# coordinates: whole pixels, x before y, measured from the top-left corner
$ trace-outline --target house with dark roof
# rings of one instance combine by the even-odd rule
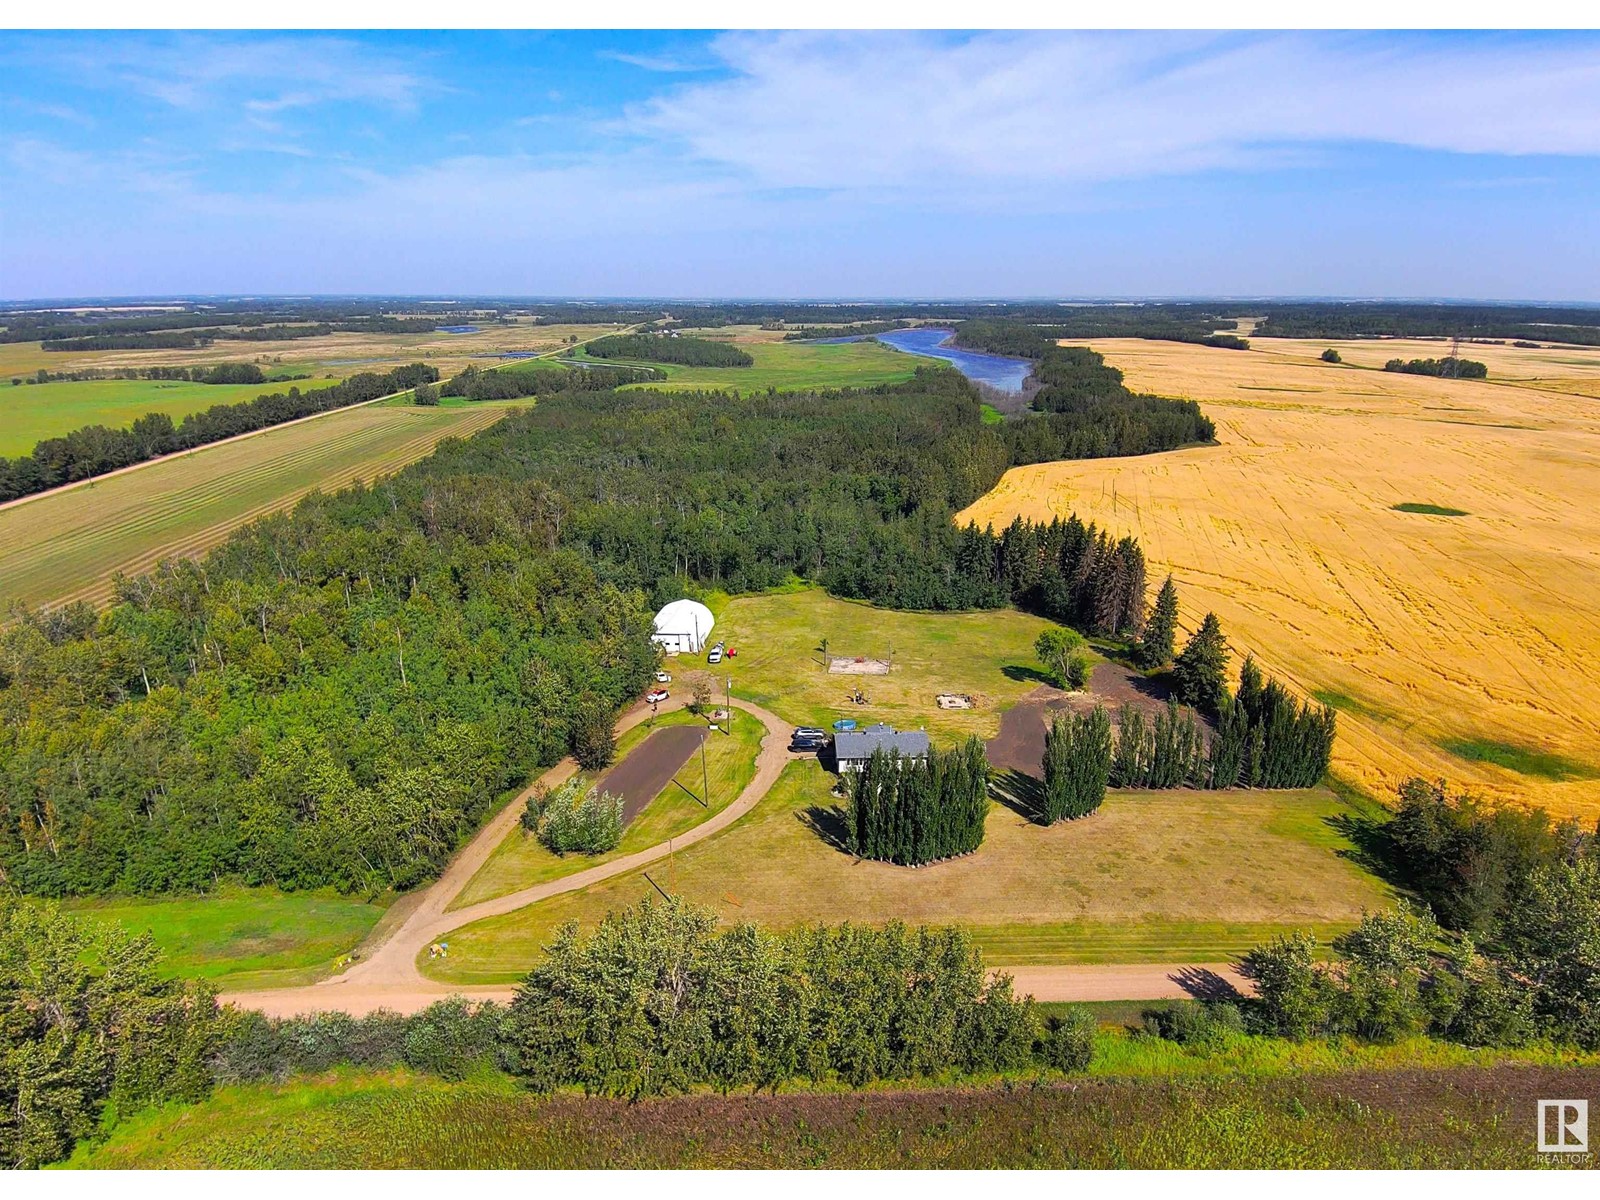
[[[930,739],[925,731],[898,731],[888,725],[879,723],[860,730],[838,732],[834,738],[834,756],[837,768],[840,772],[861,770],[879,748],[890,754],[898,753],[902,759],[926,759],[930,753]]]

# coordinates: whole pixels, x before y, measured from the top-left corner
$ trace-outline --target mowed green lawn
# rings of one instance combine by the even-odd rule
[[[872,342],[825,345],[739,340],[736,344],[756,360],[751,367],[710,368],[639,362],[629,365],[647,365],[667,373],[668,381],[630,386],[666,390],[730,390],[746,394],[774,389],[785,390],[867,387],[910,380],[918,366],[930,366],[934,361],[909,355]],[[622,365],[623,360],[592,360]]]
[[[337,959],[356,947],[386,912],[386,905],[330,893],[285,893],[269,888],[226,887],[206,896],[159,899],[119,899],[67,902],[64,907],[81,917],[114,923],[136,934],[148,932],[164,954],[163,971],[170,976],[203,978],[228,987],[285,986],[307,982],[331,969]]]
[[[395,470],[425,456],[446,436],[466,436],[499,420],[507,405],[489,403],[462,409],[394,408],[378,405],[351,408],[228,443],[210,446],[118,475],[0,509],[0,613],[15,599],[37,606],[80,598],[102,603],[111,596],[113,573],[146,571],[163,557],[195,554],[224,539],[232,529],[250,519],[287,506],[314,488],[330,491]]]
[[[304,392],[333,383],[329,379],[239,385],[147,380],[87,380],[11,386],[8,380],[0,379],[0,456],[27,456],[38,442],[88,425],[102,425],[119,430],[149,412],[160,412],[179,420],[182,416],[220,404],[232,404],[252,400],[257,396],[297,386]]]
[[[1223,961],[1284,928],[1305,928],[1327,938],[1392,900],[1388,888],[1339,853],[1347,845],[1329,822],[1346,809],[1327,789],[1285,792],[1112,792],[1098,815],[1042,829],[997,803],[989,814],[985,844],[973,855],[918,870],[856,860],[826,837],[840,829],[830,775],[812,761],[789,766],[766,799],[735,826],[678,854],[669,874],[673,889],[731,922],[743,920],[778,928],[811,921],[954,923],[970,926],[993,964]],[[586,926],[653,893],[650,883],[635,872],[452,932],[449,961],[425,966],[437,978],[462,983],[511,981],[530,968],[556,927],[572,919]]]
[[[564,876],[644,849],[684,833],[726,807],[753,778],[764,727],[756,718],[737,713],[730,733],[711,732],[705,744],[704,770],[697,751],[676,777],[627,828],[617,849],[602,855],[555,855],[518,823],[448,907],[454,910]],[[704,725],[705,721],[684,710],[676,710],[630,730],[619,739],[618,762],[639,746],[654,730],[673,725]],[[704,807],[686,792],[685,788],[708,800]],[[592,779],[605,773],[590,773]]]
[[[714,604],[715,636],[737,649],[737,656],[714,669],[718,676],[731,676],[734,695],[759,703],[795,723],[828,727],[838,717],[852,717],[865,725],[877,720],[910,729],[925,727],[942,743],[973,732],[989,738],[998,732],[1000,712],[1039,685],[1033,643],[1050,622],[1010,609],[961,614],[896,612],[831,597],[818,588],[743,597]],[[830,674],[817,647],[825,636],[831,656],[893,659],[888,676]],[[934,697],[943,692],[973,695],[977,706],[970,710],[939,710]],[[850,698],[858,687],[869,703],[857,706]]]

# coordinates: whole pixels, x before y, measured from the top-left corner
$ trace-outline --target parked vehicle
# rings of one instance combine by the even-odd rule
[[[669,692],[664,688],[657,688],[647,693],[645,697],[646,702],[653,705],[669,699]]]
[[[662,684],[671,683],[672,677],[667,671],[657,671],[654,676],[656,682]]]
[[[707,663],[714,665],[722,661],[724,654],[725,644],[720,641],[712,646],[707,656]]]

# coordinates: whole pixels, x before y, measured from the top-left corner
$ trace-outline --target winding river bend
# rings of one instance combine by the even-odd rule
[[[879,342],[906,353],[948,361],[971,380],[1008,393],[1021,393],[1034,364],[1029,360],[971,351],[953,346],[954,330],[947,328],[918,327],[877,334],[819,340],[817,344],[834,344],[865,340],[870,336]]]

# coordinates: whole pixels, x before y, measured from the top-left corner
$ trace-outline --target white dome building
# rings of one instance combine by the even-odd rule
[[[679,599],[665,605],[654,618],[652,640],[663,647],[668,654],[700,652],[705,645],[714,624],[713,614],[705,605],[691,599]]]

